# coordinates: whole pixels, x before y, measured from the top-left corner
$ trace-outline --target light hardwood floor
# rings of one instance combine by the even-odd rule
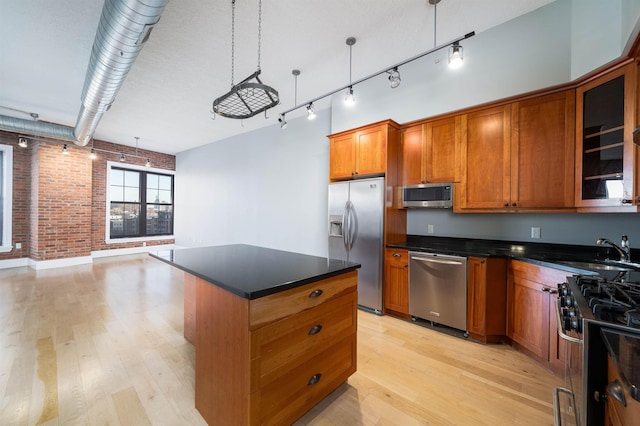
[[[105,425],[201,425],[206,424],[194,407],[194,348],[183,339],[183,273],[146,254],[97,259],[92,265],[37,271],[25,267],[0,270],[0,425]],[[358,371],[348,381],[298,421],[295,425],[544,425],[553,423],[551,391],[561,380],[506,345],[481,345],[389,317],[360,312],[358,332]]]

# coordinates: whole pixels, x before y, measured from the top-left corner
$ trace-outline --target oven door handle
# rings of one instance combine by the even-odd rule
[[[569,342],[579,344],[583,344],[583,340],[568,335],[563,331],[561,314],[560,299],[558,298],[555,302],[555,309],[557,325],[558,335],[563,339]]]
[[[562,426],[562,416],[560,400],[560,394],[563,393],[570,395],[572,402],[572,407],[575,407],[575,397],[574,393],[570,390],[566,388],[562,387],[555,387],[553,393],[554,419],[554,426]],[[576,426],[578,423],[578,410],[574,410],[575,422]]]

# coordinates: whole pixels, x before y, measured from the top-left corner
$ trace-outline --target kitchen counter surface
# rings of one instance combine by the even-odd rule
[[[166,250],[150,253],[151,256],[246,299],[254,299],[355,270],[360,267],[360,264],[338,260],[242,244],[208,247]]]
[[[543,243],[530,243],[495,240],[472,239],[448,237],[436,237],[408,235],[406,241],[390,244],[386,247],[418,251],[462,256],[491,257],[508,257],[562,270],[575,274],[585,273],[585,269],[581,269],[561,264],[556,262],[579,260],[584,261],[603,261],[611,257],[617,260],[617,255],[609,246],[585,246]],[[615,275],[615,272],[598,270],[590,272],[605,276],[610,275]],[[640,271],[631,272],[632,279],[640,280]],[[632,259],[640,259],[640,254],[637,250],[632,250]]]

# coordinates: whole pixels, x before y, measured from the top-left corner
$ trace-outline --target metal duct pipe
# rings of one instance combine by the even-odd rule
[[[13,132],[67,140],[81,146],[86,146],[93,136],[97,126],[103,115],[111,106],[128,73],[144,44],[147,40],[153,27],[159,20],[168,0],[105,0],[93,45],[81,98],[82,104],[77,117],[75,128],[59,125],[4,116],[0,115],[0,129]]]
[[[168,0],[106,0],[103,9],[91,54],[81,98],[82,105],[78,115],[74,131],[75,143],[84,147],[90,141],[102,116],[111,106],[129,71],[142,48],[143,43],[146,42],[154,25],[158,22]]]

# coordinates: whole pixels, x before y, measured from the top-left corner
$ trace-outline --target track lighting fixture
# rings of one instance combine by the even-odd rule
[[[353,106],[355,103],[355,98],[353,93],[352,82],[352,47],[356,42],[356,37],[349,37],[346,39],[346,43],[349,47],[349,85],[344,101],[347,106]]]
[[[146,160],[145,166],[147,167],[151,167],[150,159],[148,157]]]
[[[347,90],[344,101],[347,106],[353,106],[355,103],[355,99],[352,86],[350,86]]]
[[[287,123],[285,119],[285,114],[280,114],[280,116],[278,119],[278,120],[280,124],[281,129],[285,129],[287,127]]]
[[[310,120],[314,120],[316,117],[316,112],[315,114],[313,103],[309,103],[307,106],[307,112],[308,114],[307,119]]]
[[[461,67],[463,63],[463,48],[458,42],[454,42],[449,49],[449,53],[448,58],[449,68],[456,69]]]
[[[18,141],[18,146],[22,148],[27,148],[28,146],[28,142],[26,138],[20,137]]]
[[[395,88],[399,86],[401,82],[401,79],[400,74],[397,67],[396,67],[386,72],[390,73],[389,74],[388,79],[389,79],[389,83],[391,88]]]
[[[89,157],[91,160],[95,160],[97,157],[97,156],[95,152],[94,148],[91,148],[91,149]]]
[[[67,149],[67,144],[65,144],[63,145],[62,154],[66,154],[65,155],[69,153]]]
[[[125,156],[124,153],[121,153],[119,160],[122,162],[126,161],[125,160]]]

